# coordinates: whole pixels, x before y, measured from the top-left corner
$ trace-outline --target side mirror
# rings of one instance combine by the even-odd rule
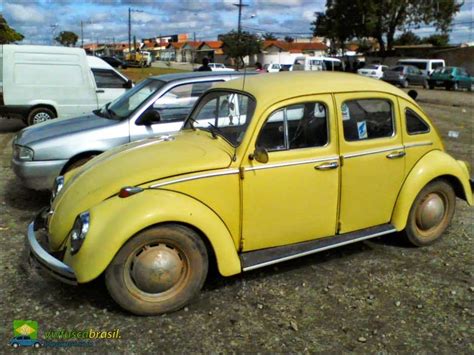
[[[157,123],[161,122],[161,116],[159,112],[154,110],[147,110],[135,121],[136,125],[140,125],[147,126]]]
[[[410,96],[413,100],[417,100],[416,99],[418,95],[417,91],[415,90],[409,90],[408,92],[408,96]]]
[[[259,162],[264,164],[268,162],[269,160],[269,158],[267,150],[265,148],[257,147],[254,152],[255,153],[251,154],[249,158],[252,160],[254,159]]]
[[[128,89],[132,88],[133,87],[133,83],[132,80],[129,80],[123,84],[123,88]]]

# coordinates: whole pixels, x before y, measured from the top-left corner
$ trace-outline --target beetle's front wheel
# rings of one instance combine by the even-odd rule
[[[416,246],[424,246],[429,245],[439,239],[448,226],[453,216],[455,208],[455,194],[453,189],[450,184],[442,180],[438,180],[430,183],[423,188],[415,199],[410,211],[405,232],[409,241]]]
[[[201,289],[205,280],[208,269],[208,257],[206,247],[198,234],[189,228],[178,225],[167,225],[149,229],[140,233],[130,240],[122,247],[106,270],[105,279],[108,290],[114,300],[123,308],[138,315],[152,315],[177,310],[189,302]]]

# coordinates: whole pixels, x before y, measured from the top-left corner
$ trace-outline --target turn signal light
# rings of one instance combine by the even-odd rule
[[[140,187],[133,187],[129,186],[127,187],[123,187],[120,191],[118,195],[121,198],[126,198],[135,194],[142,192],[144,189]]]

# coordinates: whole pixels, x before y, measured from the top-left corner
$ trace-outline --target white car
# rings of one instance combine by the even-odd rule
[[[377,64],[373,64],[357,70],[358,74],[369,77],[378,79],[382,79],[384,71],[388,69],[388,66],[384,65]]]
[[[264,67],[265,70],[270,73],[273,72],[279,72],[281,68],[281,64],[271,63],[269,64],[265,64]]]
[[[235,71],[234,69],[226,67],[224,64],[218,63],[209,63],[209,67],[210,67],[212,71]]]

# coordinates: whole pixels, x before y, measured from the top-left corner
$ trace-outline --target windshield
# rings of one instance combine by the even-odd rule
[[[184,124],[184,129],[189,129],[196,128],[209,131],[215,137],[218,135],[222,137],[235,147],[239,145],[242,141],[248,126],[252,119],[255,108],[255,101],[249,96],[239,93],[224,91],[215,91],[207,94],[201,99],[198,105]]]
[[[404,67],[402,66],[393,66],[395,67],[391,67],[390,66],[389,71],[399,72],[403,72],[404,71]]]
[[[166,84],[162,81],[154,79],[146,79],[138,84],[132,89],[128,91],[100,109],[100,115],[119,120],[127,118],[144,102]]]
[[[364,69],[370,69],[377,70],[379,67],[379,65],[370,65],[363,68]]]
[[[427,63],[425,62],[421,62],[403,61],[399,61],[399,64],[408,65],[414,66],[421,70],[426,70],[427,68]]]
[[[439,74],[452,74],[452,73],[454,69],[453,67],[440,67],[435,70],[434,73]]]

